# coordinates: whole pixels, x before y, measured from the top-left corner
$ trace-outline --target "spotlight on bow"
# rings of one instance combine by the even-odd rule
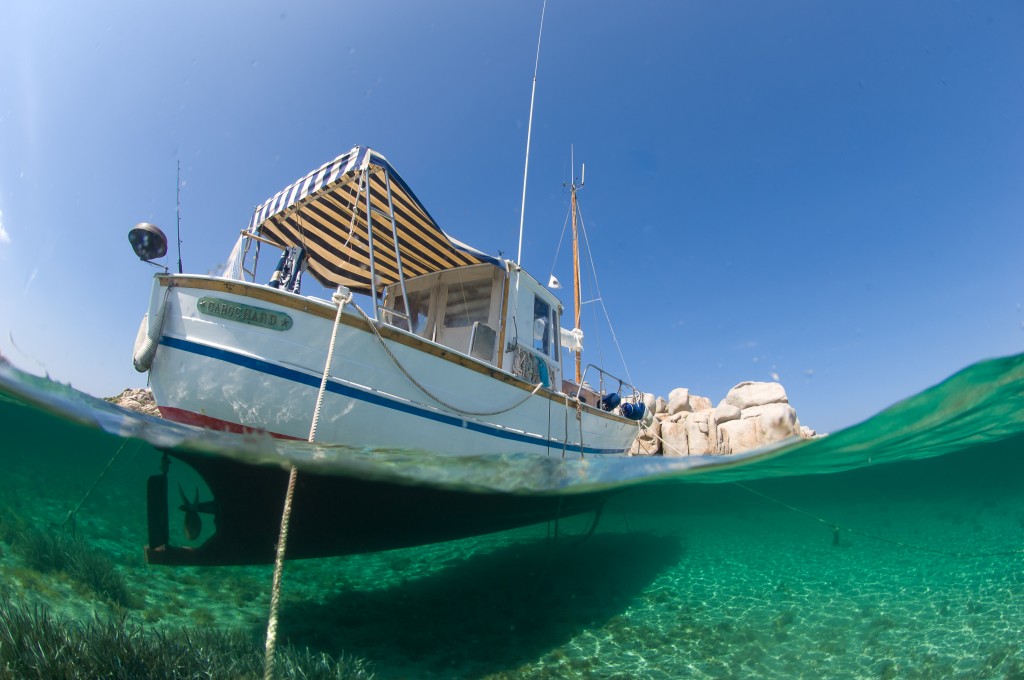
[[[165,256],[167,252],[167,238],[160,228],[153,224],[142,222],[129,231],[128,238],[136,255],[142,260],[148,262]]]

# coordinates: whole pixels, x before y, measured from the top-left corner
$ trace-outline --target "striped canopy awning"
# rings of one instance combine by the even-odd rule
[[[368,294],[371,290],[369,223],[372,224],[373,265],[378,285],[399,282],[399,261],[406,277],[487,262],[501,266],[501,262],[454,239],[443,232],[409,187],[383,156],[369,148],[357,146],[290,185],[256,208],[248,230],[282,247],[301,246],[307,250],[309,272],[326,287],[346,286],[356,292]],[[392,205],[398,246],[392,229]],[[371,209],[367,220],[367,189]]]

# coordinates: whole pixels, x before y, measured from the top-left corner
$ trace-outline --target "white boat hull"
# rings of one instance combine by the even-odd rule
[[[578,402],[552,389],[534,386],[493,366],[383,323],[376,334],[365,318],[349,306],[338,325],[335,351],[316,432],[315,440],[364,448],[417,449],[456,455],[515,453],[592,455],[626,453],[638,432],[638,423]],[[264,431],[274,436],[307,440],[336,315],[335,305],[258,285],[215,277],[159,275],[156,280],[149,317],[159,319],[159,344],[150,369],[150,385],[163,415],[171,420],[230,431]],[[291,319],[285,331],[246,321],[245,314]],[[202,299],[218,301],[220,317],[199,309]]]

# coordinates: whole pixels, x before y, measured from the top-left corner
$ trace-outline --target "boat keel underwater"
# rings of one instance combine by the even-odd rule
[[[601,509],[611,494],[607,491],[564,495],[523,495],[503,493],[478,493],[300,472],[295,490],[287,546],[287,559],[321,558],[405,548],[501,531]],[[187,464],[204,480],[215,500],[192,504],[185,498],[186,523],[199,521],[189,513],[212,514],[215,532],[198,547],[171,545],[167,465],[147,480],[148,542],[144,553],[149,564],[180,566],[220,566],[273,564],[290,473],[281,467],[244,465],[219,458],[174,451],[165,454]]]

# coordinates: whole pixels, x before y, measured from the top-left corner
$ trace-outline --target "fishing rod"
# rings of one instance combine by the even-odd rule
[[[179,274],[183,273],[181,254],[181,244],[180,231],[181,211],[180,188],[181,187],[180,172],[180,159],[177,163],[176,200],[177,210],[177,235],[178,257],[178,266]]]

